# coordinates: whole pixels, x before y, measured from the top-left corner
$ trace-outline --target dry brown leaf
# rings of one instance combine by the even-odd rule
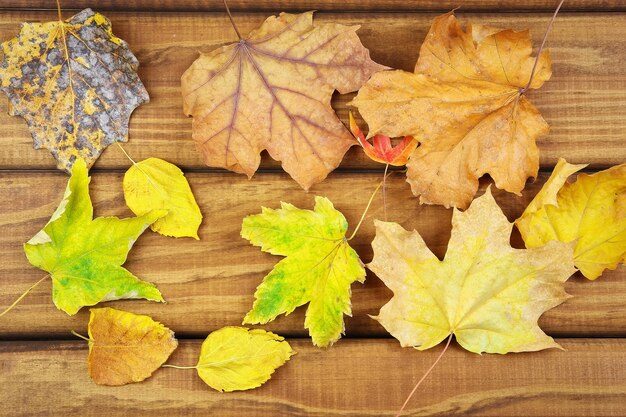
[[[313,25],[313,11],[297,15],[282,13],[277,17],[269,17],[260,27],[238,42],[201,55],[182,76],[182,91],[184,99],[184,112],[193,117],[193,137],[207,165],[224,168],[252,176],[259,166],[261,150],[267,149],[272,158],[281,161],[284,169],[305,189],[322,180],[340,163],[347,149],[356,143],[349,132],[337,117],[330,105],[333,90],[348,93],[361,87],[374,72],[386,68],[370,60],[368,49],[364,48],[356,34],[357,26],[346,26],[332,23]]]
[[[140,382],[147,378],[164,363],[176,348],[178,343],[171,330],[147,316],[135,314],[110,308],[93,308],[89,323],[89,357],[88,361],[89,373],[95,383],[102,385],[123,385],[134,382]]]
[[[414,74],[397,70],[376,73],[352,102],[369,125],[370,135],[381,133],[392,137],[411,135],[421,143],[409,159],[407,177],[414,194],[419,196],[422,203],[467,208],[477,190],[479,177],[487,173],[493,178],[497,187],[519,195],[528,177],[536,177],[539,166],[539,151],[535,142],[537,136],[548,133],[548,126],[538,111],[523,95],[535,58],[531,56],[532,46],[528,31],[519,32],[469,24],[464,32],[452,12],[436,18],[422,46]],[[541,55],[530,88],[538,88],[551,76],[549,52],[545,51]]]

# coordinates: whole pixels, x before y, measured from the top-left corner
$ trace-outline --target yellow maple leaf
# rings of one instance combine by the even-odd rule
[[[568,177],[586,166],[569,164],[564,159],[560,159],[547,182],[516,222],[526,246],[530,248],[541,246],[550,241],[575,242],[574,257],[575,266],[589,279],[593,280],[599,277],[605,269],[615,269],[619,263],[623,263],[626,256],[626,163],[592,174],[579,174],[575,183],[565,183]]]
[[[90,167],[106,147],[114,142],[127,140],[129,118],[134,109],[141,104],[149,101],[148,94],[136,73],[138,61],[129,49],[127,43],[113,35],[109,20],[101,14],[86,9],[65,21],[60,20],[42,23],[24,23],[18,36],[1,44],[2,56],[0,63],[0,89],[8,95],[10,101],[9,114],[22,116],[27,122],[33,138],[35,149],[46,147],[57,160],[58,167],[69,172],[75,160],[81,157]]]
[[[281,162],[284,169],[305,189],[322,180],[340,163],[347,149],[356,144],[350,133],[337,117],[329,103],[334,90],[344,93],[354,91],[361,87],[375,71],[385,68],[370,59],[368,50],[361,44],[356,32],[359,27],[331,23],[313,25],[313,11],[301,14],[282,13],[277,17],[269,17],[260,27],[238,42],[201,55],[182,76],[181,87],[184,100],[184,112],[193,117],[193,137],[208,166],[221,167],[252,176],[259,166],[261,150],[267,149],[271,157]]]
[[[513,249],[509,243],[512,226],[507,220],[488,190],[486,194],[475,200],[465,212],[454,211],[452,222],[452,233],[445,258],[441,261],[430,251],[417,231],[409,232],[396,223],[376,222],[376,236],[373,242],[374,259],[368,266],[394,293],[393,297],[381,310],[376,319],[405,347],[410,346],[422,350],[433,347],[453,333],[461,346],[472,352],[504,353],[537,350],[559,346],[537,326],[537,320],[542,313],[567,299],[563,284],[574,272],[572,243],[553,242],[536,249]]]
[[[467,208],[478,188],[478,178],[489,173],[498,187],[519,195],[528,177],[536,177],[539,165],[539,151],[535,142],[537,136],[548,133],[548,126],[538,111],[523,95],[528,88],[539,88],[551,75],[549,54],[545,50],[540,56],[532,82],[528,85],[535,58],[531,57],[532,45],[528,31],[518,32],[471,24],[463,31],[452,12],[436,18],[422,46],[414,73],[396,70],[375,73],[352,102],[369,125],[370,136],[379,133],[392,137],[410,135],[420,142],[420,146],[411,154],[407,167],[407,177],[413,192],[424,203]]]
[[[164,363],[176,348],[178,343],[171,330],[147,316],[135,314],[111,308],[92,308],[88,329],[89,333],[89,350],[88,367],[89,373],[94,382],[101,385],[122,385],[134,382],[140,382],[147,378]]]

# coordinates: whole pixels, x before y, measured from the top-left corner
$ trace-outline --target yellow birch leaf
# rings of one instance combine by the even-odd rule
[[[0,89],[8,95],[10,101],[9,110],[11,115],[22,116],[27,122],[33,138],[35,149],[47,148],[57,160],[58,167],[68,172],[77,159],[85,160],[89,168],[106,147],[116,141],[127,142],[129,117],[136,107],[149,101],[148,95],[136,72],[139,63],[124,41],[113,35],[110,22],[106,17],[89,9],[85,9],[68,20],[39,23],[24,23],[18,36],[1,44],[2,58],[0,62]]]
[[[558,305],[567,299],[563,284],[575,270],[573,264],[573,243],[552,242],[536,249],[513,249],[509,243],[512,227],[488,190],[486,194],[476,199],[465,212],[453,211],[452,232],[445,258],[441,261],[430,251],[417,231],[409,232],[396,223],[376,222],[376,236],[373,242],[374,259],[368,266],[395,294],[375,318],[405,347],[414,347],[420,350],[432,348],[453,333],[461,346],[472,352],[504,353],[539,350],[559,346],[538,327],[537,322],[543,312]]]
[[[598,278],[605,269],[615,269],[619,263],[623,263],[626,256],[626,163],[592,174],[579,174],[574,183],[566,183],[567,177],[586,165],[571,165],[561,158],[550,177],[542,189],[515,223],[528,249],[541,246],[551,241],[575,242],[574,259],[575,266],[590,280]]]
[[[150,226],[152,230],[165,236],[182,237],[192,237],[199,240],[197,232],[202,220],[202,215],[189,185],[183,173],[177,166],[157,158],[149,158],[133,165],[125,174],[123,184],[125,200],[129,208],[137,215],[142,215],[156,209],[162,209],[167,210],[167,215],[159,219]]]
[[[295,353],[283,337],[260,329],[250,329],[239,327],[225,327],[210,334],[203,343],[199,360],[196,367],[198,374],[205,383],[215,390],[226,392],[252,389],[258,387],[269,380],[274,371],[290,359]]]
[[[88,329],[89,333],[89,349],[88,368],[90,376],[97,385],[124,385],[130,383],[142,381],[147,378],[165,362],[176,348],[178,344],[172,331],[148,316],[135,314],[110,308],[92,308]]]

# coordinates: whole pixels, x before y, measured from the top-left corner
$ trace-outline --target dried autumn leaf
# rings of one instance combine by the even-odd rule
[[[408,135],[415,137],[420,145],[409,158],[407,176],[413,192],[424,203],[467,208],[477,190],[479,177],[488,173],[494,180],[497,187],[516,194],[521,192],[528,177],[536,177],[539,165],[539,151],[535,143],[537,136],[548,133],[548,126],[538,111],[523,94],[530,77],[535,58],[531,56],[532,46],[528,31],[517,32],[470,24],[464,32],[452,12],[436,18],[422,46],[414,73],[399,71],[387,71],[376,73],[361,90],[353,102],[369,126],[370,135],[380,133],[393,137]],[[545,51],[541,54],[530,88],[538,88],[551,77],[549,52]]]
[[[373,145],[368,142],[355,120],[350,111],[350,129],[353,135],[362,147],[367,156],[374,161],[395,166],[401,166],[406,165],[409,157],[416,148],[418,144],[416,140],[410,136],[405,136],[401,142],[395,146],[391,146],[391,141],[389,137],[381,134],[374,135],[372,140]]]
[[[273,320],[280,314],[289,314],[299,306],[309,302],[304,325],[309,331],[315,345],[326,347],[338,340],[344,331],[343,314],[351,315],[350,286],[355,281],[364,282],[365,270],[357,254],[349,245],[345,236],[348,224],[344,216],[325,197],[316,197],[315,211],[299,209],[289,203],[281,203],[281,210],[262,208],[262,214],[245,217],[240,235],[270,254],[285,256],[264,279],[255,292],[255,303],[242,322],[251,324],[266,323]]]
[[[561,158],[547,182],[516,222],[527,248],[539,247],[553,240],[565,242],[575,242],[574,257],[574,264],[588,279],[593,280],[599,277],[605,269],[615,269],[619,263],[624,263],[626,255],[626,163],[592,174],[579,174],[575,183],[566,183],[568,177],[587,165],[571,165]]]
[[[198,374],[205,383],[214,389],[223,392],[253,389],[268,381],[275,370],[289,360],[291,356],[295,354],[290,345],[281,336],[259,329],[252,330],[240,327],[225,327],[210,334],[203,343],[199,360],[196,367]]]
[[[167,213],[162,210],[155,210],[139,217],[120,219],[116,217],[101,217],[93,219],[93,209],[89,193],[89,179],[85,162],[78,159],[72,169],[72,174],[67,186],[63,200],[45,227],[24,245],[25,254],[32,265],[46,271],[50,274],[53,284],[52,298],[55,306],[73,316],[81,307],[97,304],[102,301],[142,298],[155,301],[164,301],[161,295],[154,285],[142,281],[121,266],[126,260],[127,255],[136,240],[148,226]]]
[[[202,215],[186,178],[181,170],[176,166],[166,161],[156,158],[148,158],[133,165],[125,174],[123,184],[125,200],[130,209],[137,215],[143,215],[155,209],[162,209],[167,210],[167,215],[154,222],[151,226],[152,230],[165,236],[182,237],[192,237],[199,240],[197,232],[202,220]]]
[[[502,353],[539,350],[559,346],[537,326],[537,320],[543,312],[558,305],[568,298],[562,285],[573,272],[573,244],[553,242],[536,249],[513,249],[509,243],[512,226],[507,220],[488,190],[486,194],[476,199],[465,212],[454,211],[452,222],[452,234],[445,257],[442,262],[430,251],[417,231],[409,232],[396,223],[376,222],[376,236],[373,242],[374,259],[368,266],[394,293],[393,297],[381,310],[376,319],[405,347],[411,346],[423,350],[433,347],[452,334],[465,349],[475,353]]]
[[[337,117],[330,105],[331,96],[334,90],[344,93],[356,91],[375,71],[386,68],[373,62],[355,32],[359,27],[329,23],[313,26],[313,11],[297,15],[281,13],[279,17],[269,17],[260,27],[238,42],[201,55],[183,75],[181,80],[185,114],[193,116],[193,137],[207,165],[225,168],[251,177],[260,165],[260,151],[267,149],[272,158],[281,162],[284,169],[305,189],[325,178],[329,172],[338,166],[348,148],[355,144],[350,134]]]
[[[67,20],[39,23],[24,23],[18,36],[2,44],[2,59],[0,63],[0,89],[8,95],[10,102],[9,111],[11,115],[22,116],[27,122],[33,138],[35,148],[47,148],[57,160],[58,167],[69,172],[75,160],[84,159],[90,167],[106,147],[116,141],[127,142],[129,118],[134,109],[141,104],[149,101],[148,94],[136,73],[138,61],[129,49],[127,43],[113,35],[109,20],[101,14],[86,9]]]
[[[88,327],[89,337],[89,346],[88,369],[90,376],[97,385],[122,385],[145,380],[167,360],[178,344],[174,336],[174,332],[148,316],[135,314],[110,308],[92,308]]]

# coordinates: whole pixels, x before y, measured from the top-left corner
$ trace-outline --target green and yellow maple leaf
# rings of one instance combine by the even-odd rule
[[[129,117],[137,106],[149,101],[148,95],[136,72],[139,63],[125,42],[113,35],[109,20],[101,14],[87,8],[69,19],[42,23],[24,23],[18,36],[1,44],[2,56],[0,63],[0,89],[8,95],[10,102],[9,110],[11,115],[22,116],[27,122],[33,138],[35,149],[46,147],[57,160],[58,167],[69,172],[75,160],[84,159],[90,167],[106,147],[116,141],[127,141]]]
[[[266,323],[273,320],[280,314],[290,314],[295,308],[309,302],[306,314],[305,326],[309,331],[315,345],[326,347],[338,340],[344,330],[343,314],[351,315],[350,286],[355,281],[364,282],[365,270],[357,254],[349,245],[345,236],[348,226],[346,219],[326,198],[317,196],[314,211],[299,209],[289,203],[281,203],[281,210],[263,208],[261,214],[246,217],[243,222],[241,236],[270,254],[285,256],[264,279],[263,283],[256,289],[254,306],[244,318],[244,323]]]
[[[150,226],[152,230],[165,236],[180,237],[192,237],[199,240],[197,232],[202,220],[202,215],[187,180],[182,171],[176,166],[159,158],[149,158],[134,164],[125,174],[123,184],[125,200],[130,209],[137,215],[143,215],[154,209],[162,209],[167,210],[167,215],[159,219]]]
[[[528,249],[541,246],[550,241],[575,242],[574,257],[575,266],[590,280],[598,278],[605,269],[615,269],[619,263],[624,263],[626,255],[626,163],[592,174],[579,174],[575,183],[566,183],[568,176],[585,167],[585,165],[572,165],[561,158],[547,182],[515,223]]]
[[[202,344],[201,352],[196,369],[198,374],[205,383],[218,391],[227,392],[252,389],[257,387],[269,380],[274,371],[288,361],[295,352],[284,338],[273,333],[260,329],[250,329],[232,326],[220,329],[210,334]]]
[[[147,227],[166,214],[164,210],[155,210],[139,217],[124,219],[113,217],[101,217],[93,219],[93,209],[89,193],[89,179],[85,162],[79,159],[73,166],[72,173],[63,200],[45,227],[28,242],[24,246],[26,256],[32,265],[49,273],[53,283],[53,301],[58,308],[73,316],[83,306],[94,305],[102,301],[134,298],[143,298],[155,301],[164,301],[161,295],[154,285],[142,281],[121,266],[126,260],[127,254],[138,237]]]
[[[543,312],[558,305],[568,298],[562,285],[575,271],[573,264],[573,244],[554,241],[536,249],[513,249],[509,243],[512,227],[488,190],[486,194],[475,200],[465,212],[454,211],[452,222],[452,233],[445,258],[441,261],[430,251],[417,231],[409,232],[396,223],[376,222],[376,236],[373,242],[374,259],[368,266],[394,292],[394,296],[381,310],[376,319],[405,347],[414,347],[420,350],[431,348],[453,334],[461,346],[472,352],[504,353],[539,350],[559,346],[538,327],[537,320]]]

